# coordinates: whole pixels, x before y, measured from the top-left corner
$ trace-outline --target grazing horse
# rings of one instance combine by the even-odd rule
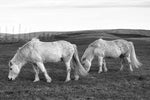
[[[106,63],[104,58],[118,58],[118,56],[121,60],[120,63],[121,61],[121,66],[120,70],[124,69],[123,68],[123,63],[125,63],[125,57],[130,67],[130,70],[133,71],[133,70],[132,66],[133,67],[137,68],[142,65],[141,64],[138,60],[136,56],[136,55],[133,43],[132,42],[121,39],[114,40],[110,41],[104,40],[100,38],[100,39],[97,40],[90,44],[86,50],[85,51],[81,59],[81,62],[84,67],[87,71],[87,73],[90,69],[92,60],[93,60],[94,56],[97,56],[98,57],[99,69],[98,73],[101,73],[102,71],[102,65],[103,67],[105,72],[107,72],[107,70]]]
[[[75,44],[72,44],[66,41],[61,40],[63,41],[47,42],[43,42],[36,38],[33,38],[32,40],[28,42],[17,50],[17,52],[11,60],[10,59],[9,66],[9,72],[8,77],[10,80],[14,80],[18,75],[19,74],[22,67],[24,65],[27,63],[31,63],[33,64],[33,68],[35,72],[35,78],[34,82],[39,81],[39,69],[43,72],[45,77],[48,83],[49,81],[49,84],[52,80],[50,76],[48,74],[43,63],[46,62],[57,62],[62,61],[65,63],[67,72],[66,80],[65,80],[66,82],[70,81],[70,76],[71,68],[75,70],[74,71],[75,80],[77,80],[79,79],[79,75],[82,76],[86,76],[87,74],[87,72],[81,64],[79,59],[78,54],[77,48]],[[74,67],[70,65],[73,64],[74,66]]]

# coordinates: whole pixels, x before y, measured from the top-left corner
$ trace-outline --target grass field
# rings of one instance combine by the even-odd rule
[[[57,63],[46,63],[45,65],[48,72],[52,79],[52,83],[47,83],[42,73],[40,73],[40,77],[41,81],[35,83],[31,82],[34,80],[34,73],[31,65],[29,63],[23,67],[19,76],[15,81],[8,81],[7,77],[8,75],[8,61],[12,58],[19,46],[22,46],[25,42],[20,41],[15,43],[0,43],[0,96],[0,100],[150,100],[150,42],[150,34],[145,34],[135,33],[130,34],[130,31],[128,34],[124,34],[118,31],[115,34],[115,31],[111,31],[104,33],[99,32],[95,31],[85,31],[87,32],[81,31],[83,32],[76,32],[69,34],[62,34],[54,36],[51,38],[43,41],[66,40],[71,42],[77,44],[80,58],[87,47],[89,43],[90,43],[101,37],[105,39],[110,40],[118,38],[122,38],[128,40],[133,41],[135,48],[136,53],[140,61],[142,62],[143,66],[138,69],[134,69],[134,72],[130,72],[127,64],[123,71],[118,70],[120,69],[119,59],[106,59],[108,69],[107,73],[98,74],[98,68],[97,59],[94,59],[91,69],[89,73],[89,76],[82,78],[78,81],[73,80],[73,75],[71,75],[72,80],[67,83],[64,82],[66,75],[65,65],[61,62]]]

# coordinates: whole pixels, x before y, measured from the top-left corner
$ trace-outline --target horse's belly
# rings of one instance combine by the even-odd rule
[[[45,62],[57,62],[61,61],[61,57],[56,54],[57,55],[54,54],[50,54],[52,55],[47,55],[43,56]]]
[[[48,62],[57,62],[61,60],[61,56],[62,56],[60,51],[58,50],[60,49],[46,49],[48,50],[43,50],[41,53],[41,54],[43,61]]]
[[[112,50],[105,51],[105,57],[116,58],[120,56],[121,52],[120,50],[114,50],[116,49]]]

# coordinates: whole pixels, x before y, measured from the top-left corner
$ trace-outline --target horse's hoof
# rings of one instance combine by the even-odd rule
[[[109,69],[105,69],[104,72],[107,72],[108,70]]]
[[[76,81],[79,80],[79,76],[75,76],[75,79]]]
[[[129,70],[132,72],[133,72],[133,70]]]
[[[65,80],[65,82],[69,82],[71,80]]]
[[[79,80],[79,78],[75,78],[75,81]]]
[[[120,68],[120,71],[123,71],[123,68]]]
[[[98,71],[98,74],[102,73],[102,71]]]
[[[40,80],[35,80],[32,82],[38,82]]]
[[[79,78],[75,78],[75,81],[79,80]]]
[[[51,80],[47,80],[47,83],[51,83],[52,80],[50,79]]]

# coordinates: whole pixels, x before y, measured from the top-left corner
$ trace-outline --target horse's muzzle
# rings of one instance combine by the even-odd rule
[[[8,78],[8,81],[12,81],[13,79],[12,78]]]

